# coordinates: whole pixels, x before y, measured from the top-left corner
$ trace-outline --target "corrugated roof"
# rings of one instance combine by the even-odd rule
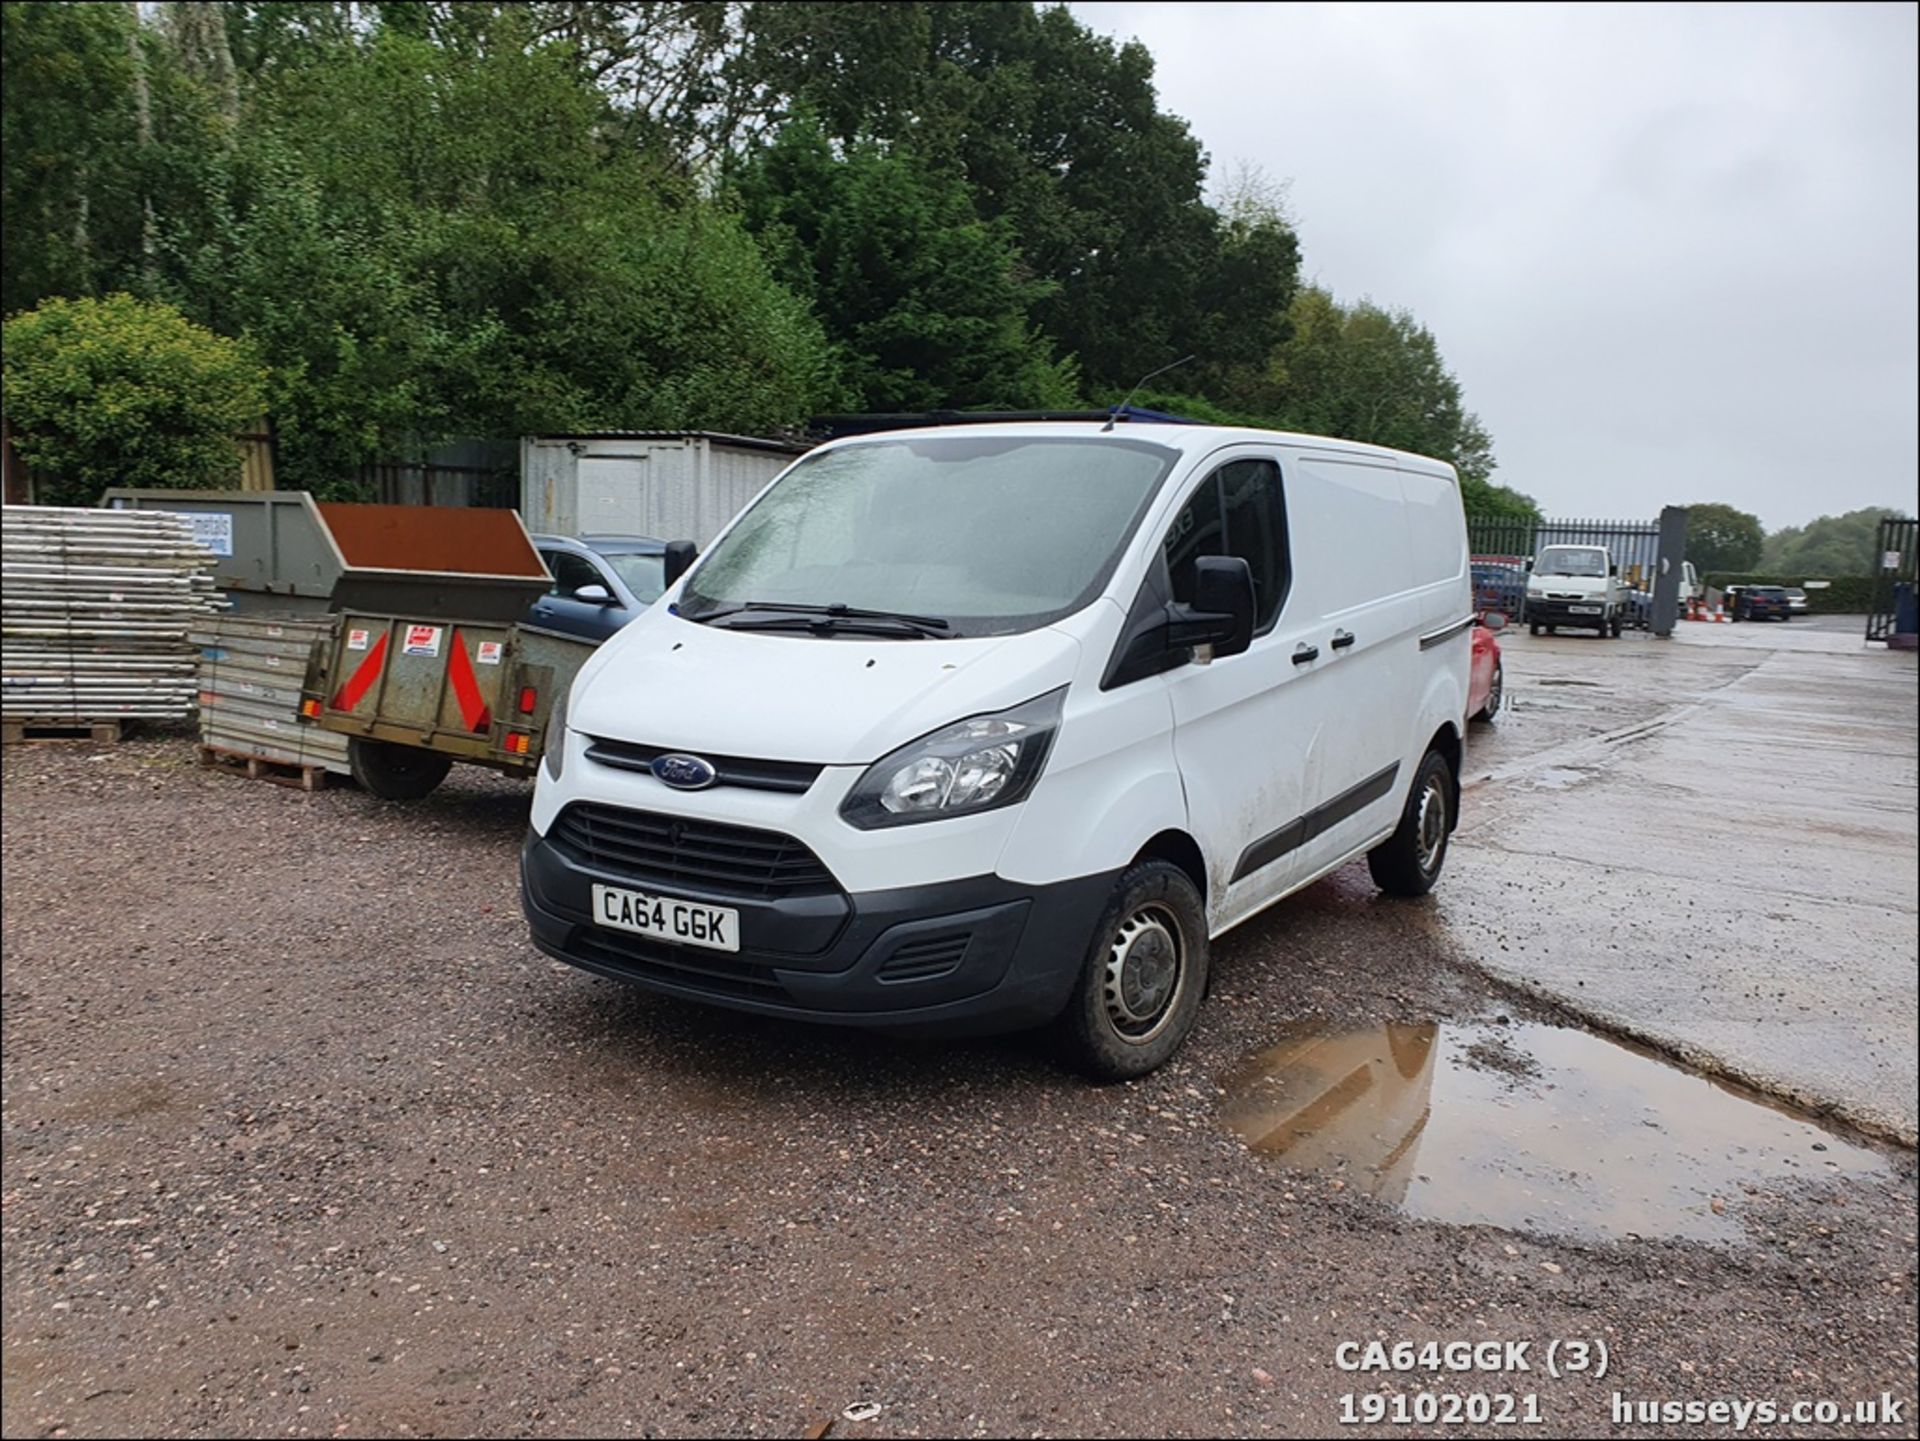
[[[588,440],[645,440],[668,441],[705,440],[711,443],[739,448],[788,454],[801,454],[811,448],[809,444],[785,440],[702,431],[675,432],[640,430],[601,430],[589,432],[545,433],[524,437],[529,440],[560,442]]]

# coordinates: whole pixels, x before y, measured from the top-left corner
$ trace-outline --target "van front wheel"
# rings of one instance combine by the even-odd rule
[[[1083,971],[1058,1025],[1065,1056],[1089,1078],[1103,1083],[1146,1075],[1167,1061],[1187,1037],[1207,988],[1209,953],[1204,904],[1189,875],[1168,861],[1152,860],[1134,865],[1122,875],[1095,931]]]
[[[1454,777],[1447,759],[1437,751],[1428,751],[1417,773],[1399,824],[1391,836],[1368,853],[1369,870],[1376,884],[1388,894],[1415,898],[1430,892],[1443,866],[1453,824]]]

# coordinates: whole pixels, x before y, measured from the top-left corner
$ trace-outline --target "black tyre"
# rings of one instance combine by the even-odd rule
[[[1102,1083],[1131,1079],[1153,1071],[1173,1055],[1189,1034],[1208,985],[1209,951],[1204,903],[1188,874],[1169,862],[1154,860],[1138,863],[1122,875],[1094,933],[1082,974],[1057,1025],[1066,1058],[1087,1077]]]
[[[1610,633],[1611,637],[1616,639],[1621,637],[1624,627],[1623,618],[1617,615],[1611,620]]]
[[[1482,708],[1471,718],[1477,721],[1490,723],[1496,718],[1503,696],[1503,664],[1497,660],[1490,683],[1487,699]]]
[[[1417,772],[1399,825],[1391,836],[1368,853],[1369,870],[1377,886],[1390,895],[1418,898],[1431,890],[1443,866],[1453,825],[1455,781],[1451,765],[1439,751],[1428,751]]]
[[[418,748],[356,737],[349,740],[349,762],[352,776],[361,787],[381,799],[399,801],[420,799],[432,792],[448,774],[452,764],[452,757]]]
[[[1536,637],[1541,635],[1543,631],[1543,627],[1541,623],[1537,622],[1530,622],[1530,634]]]

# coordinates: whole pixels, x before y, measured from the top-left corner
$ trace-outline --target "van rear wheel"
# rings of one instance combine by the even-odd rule
[[[1388,894],[1414,898],[1429,893],[1440,875],[1453,826],[1454,778],[1451,765],[1438,750],[1427,752],[1415,777],[1399,825],[1390,837],[1368,853],[1369,870],[1376,884]]]
[[[1188,874],[1168,861],[1148,860],[1129,868],[1120,878],[1095,931],[1080,979],[1057,1025],[1065,1058],[1089,1078],[1102,1083],[1130,1079],[1152,1072],[1173,1055],[1190,1032],[1208,984],[1209,952],[1204,903]]]
[[[380,799],[396,801],[421,799],[433,791],[449,773],[452,763],[450,756],[414,747],[356,737],[349,739],[349,763],[352,776],[361,787]]]

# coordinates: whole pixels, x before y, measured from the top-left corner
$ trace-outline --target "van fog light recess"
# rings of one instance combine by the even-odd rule
[[[875,763],[854,787],[841,807],[843,818],[858,828],[871,829],[993,809],[1022,800],[1037,780],[1058,726],[1065,687],[1006,711],[963,720],[913,742]]]

